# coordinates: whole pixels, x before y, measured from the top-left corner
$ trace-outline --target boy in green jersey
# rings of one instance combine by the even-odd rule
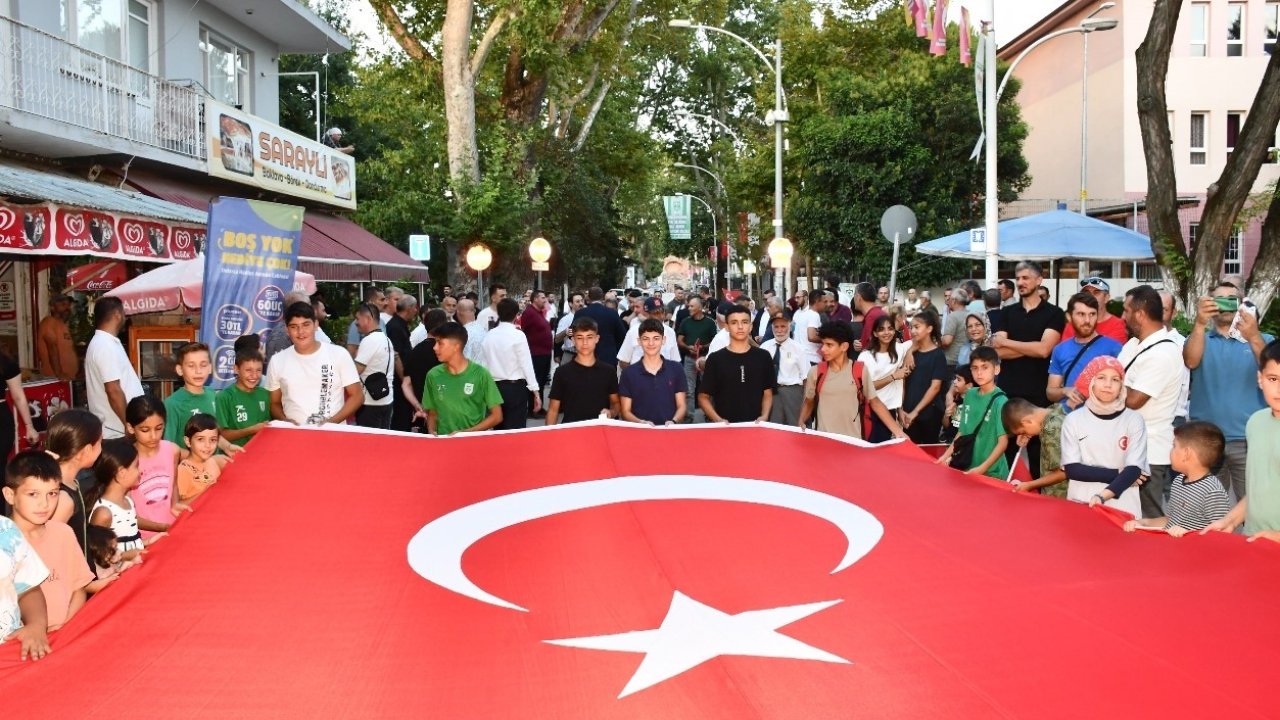
[[[476,432],[491,429],[502,422],[502,399],[495,381],[484,367],[465,358],[462,351],[467,342],[467,330],[457,322],[448,322],[436,329],[432,334],[435,339],[434,351],[441,364],[431,369],[427,374],[422,400],[423,411],[414,416],[425,416],[428,432],[434,435],[450,435],[461,432]]]
[[[243,350],[237,354],[235,359],[236,383],[218,391],[215,397],[215,414],[221,437],[238,446],[242,447],[270,421],[270,396],[267,390],[259,385],[263,372],[263,357],[258,350]]]

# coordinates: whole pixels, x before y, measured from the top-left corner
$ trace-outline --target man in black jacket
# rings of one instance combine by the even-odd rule
[[[617,313],[603,304],[604,292],[600,287],[591,287],[587,293],[587,305],[576,313],[575,317],[589,317],[597,323],[599,339],[596,349],[595,357],[615,361],[618,351],[628,329]]]

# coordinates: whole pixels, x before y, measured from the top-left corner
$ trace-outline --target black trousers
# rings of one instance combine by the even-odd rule
[[[503,420],[495,429],[524,429],[527,425],[531,397],[525,382],[521,381],[497,381],[498,388],[503,400],[502,404]]]

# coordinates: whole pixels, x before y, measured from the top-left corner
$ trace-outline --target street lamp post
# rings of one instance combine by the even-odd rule
[[[772,62],[765,53],[748,40],[722,27],[698,24],[688,19],[673,19],[668,22],[669,27],[696,29],[719,33],[730,37],[749,47],[775,75],[775,104],[772,114],[772,121],[775,127],[775,211],[773,222],[776,237],[782,237],[784,233],[783,212],[783,175],[784,123],[789,120],[782,83],[782,44],[780,32],[774,46],[774,58]]]
[[[259,76],[264,77],[271,75],[282,77],[310,76],[315,81],[315,90],[313,94],[316,143],[322,141],[320,107],[320,73],[317,71],[297,71],[270,73],[263,71]]]
[[[715,181],[720,191],[721,199],[728,199],[723,183],[717,174],[699,165],[679,162],[674,162],[673,167],[695,170],[707,174]],[[692,196],[707,207],[713,218],[713,225],[714,245],[717,249],[716,272],[717,286],[720,280],[718,255],[720,243],[718,233],[715,229],[715,213],[711,211],[710,206],[700,198]],[[729,281],[729,262],[726,252],[726,272],[724,289],[728,289]]]
[[[770,243],[767,249],[771,267],[775,269],[782,269],[784,273],[784,290],[782,294],[784,301],[789,298],[791,283],[791,262],[794,250],[791,241],[782,236],[777,236]]]
[[[542,286],[542,272],[549,269],[548,261],[552,251],[550,243],[544,238],[538,237],[531,241],[529,247],[529,254],[532,261],[532,268],[536,273],[536,277],[535,290],[541,290]]]
[[[707,210],[711,218],[713,226],[713,240],[718,246],[718,234],[716,216],[707,202],[701,198],[697,196],[689,194],[682,194],[685,196],[702,204]]]
[[[475,243],[468,250],[466,254],[466,262],[469,268],[477,273],[478,294],[484,298],[483,271],[490,267],[492,260],[492,252],[484,243]]]
[[[1087,18],[1078,26],[1049,33],[1028,46],[1012,62],[998,86],[996,82],[997,63],[994,29],[994,0],[989,0],[990,15],[993,20],[987,27],[985,89],[985,111],[986,121],[985,136],[986,168],[985,232],[985,280],[988,287],[994,287],[998,279],[998,202],[997,159],[997,106],[1004,89],[1017,66],[1029,53],[1049,40],[1069,34],[1111,30],[1118,26],[1118,21],[1113,18]]]
[[[1090,32],[1084,32],[1083,36],[1081,124],[1081,155],[1080,178],[1080,211],[1081,215],[1087,215],[1088,188],[1087,179],[1088,159],[1087,155],[1088,139],[1088,65]],[[1100,12],[1115,7],[1115,2],[1104,2],[1084,19],[1089,20]]]

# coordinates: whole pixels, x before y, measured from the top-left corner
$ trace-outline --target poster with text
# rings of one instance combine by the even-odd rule
[[[210,175],[288,195],[310,199],[350,209],[356,209],[356,183],[354,158],[338,150],[231,107],[205,99],[206,132],[209,151],[208,171]]]
[[[252,333],[261,336],[282,322],[285,294],[293,287],[304,212],[301,207],[237,198],[219,197],[210,204],[207,253],[204,278],[200,341],[209,346],[213,368],[211,383],[214,388],[221,388],[235,382],[234,343],[238,337]]]

